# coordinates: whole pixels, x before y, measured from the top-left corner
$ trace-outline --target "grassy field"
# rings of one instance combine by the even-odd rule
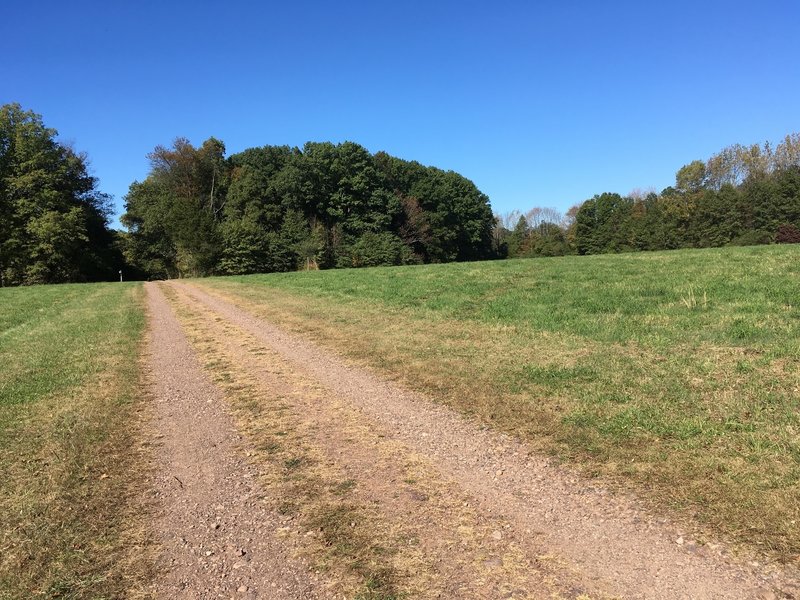
[[[145,325],[142,286],[135,284],[89,284],[0,289],[0,430],[0,599],[135,597],[137,588],[148,578],[147,542],[138,491],[144,477],[141,452],[133,442],[140,419],[139,393],[141,341]]]
[[[538,448],[636,491],[654,506],[703,524],[703,530],[757,547],[788,561],[800,556],[800,253],[797,246],[774,246],[352,270],[209,279],[197,282],[234,297],[244,305],[497,428],[522,436]]]

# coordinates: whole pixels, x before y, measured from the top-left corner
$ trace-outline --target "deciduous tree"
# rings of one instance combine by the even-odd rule
[[[45,126],[40,115],[23,109],[18,103],[0,106],[0,284],[6,285],[111,279],[122,265],[122,258],[115,245],[115,238],[108,228],[111,198],[97,190],[97,180],[89,174],[87,156],[58,141],[56,130]]]

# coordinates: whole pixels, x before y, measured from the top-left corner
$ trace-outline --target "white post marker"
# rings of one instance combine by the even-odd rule
[[[122,282],[123,281],[122,270],[119,270],[120,282]]]

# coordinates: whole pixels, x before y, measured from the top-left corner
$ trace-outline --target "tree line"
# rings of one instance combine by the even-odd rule
[[[124,252],[129,262],[151,277],[172,277],[288,271],[303,268],[356,267],[486,259],[495,256],[492,241],[493,217],[488,197],[462,175],[394,157],[382,152],[372,154],[356,143],[308,142],[302,149],[285,146],[254,147],[226,158],[224,143],[211,137],[198,147],[179,137],[171,147],[157,147],[149,156],[151,167],[147,178],[131,185],[121,222],[128,228]]]
[[[224,142],[211,137],[198,147],[179,137],[171,147],[157,146],[149,156],[150,170],[144,181],[131,183],[120,221],[128,231],[112,230],[112,198],[98,190],[98,180],[89,174],[88,157],[57,139],[57,130],[45,126],[41,116],[14,103],[0,107],[0,285],[114,280],[121,268],[129,278],[159,278],[282,271],[309,268],[355,267],[487,259],[495,256],[492,240],[493,217],[488,197],[462,175],[380,153],[372,154],[356,143],[307,143],[302,149],[285,146],[254,147],[226,158]]]
[[[564,216],[552,209],[534,209],[524,215],[516,212],[496,217],[494,240],[499,253],[514,257],[601,253],[800,242],[800,134],[787,135],[774,149],[770,144],[727,147],[706,161],[696,160],[678,169],[675,184],[658,193],[636,191],[626,196],[615,193],[599,194],[572,208]]]
[[[0,286],[77,281],[111,280],[123,263],[120,236],[108,227],[111,210],[110,197],[97,190],[97,180],[89,174],[85,155],[56,140],[57,130],[45,127],[40,116],[24,109],[18,104],[0,106]]]
[[[657,192],[603,193],[572,207],[565,215],[547,207],[493,216],[488,197],[462,175],[380,153],[372,154],[356,143],[309,142],[301,148],[267,145],[226,156],[224,143],[212,137],[196,147],[181,137],[169,147],[157,146],[149,156],[150,170],[144,181],[131,183],[120,221],[128,231],[111,230],[112,202],[89,173],[87,156],[57,140],[57,131],[44,125],[41,116],[11,104],[0,107],[0,285],[111,280],[121,268],[131,278],[159,278],[440,262],[505,258],[800,242],[800,134],[787,135],[778,145],[729,146],[705,161],[695,160],[677,171],[675,185]]]

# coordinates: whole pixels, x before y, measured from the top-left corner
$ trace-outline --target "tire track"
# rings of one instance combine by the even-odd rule
[[[149,333],[150,376],[155,408],[156,477],[153,483],[157,514],[156,524],[161,550],[159,569],[162,575],[153,583],[152,592],[155,598],[185,599],[228,598],[313,599],[330,598],[326,583],[309,573],[306,565],[295,557],[296,549],[285,539],[279,539],[274,534],[281,526],[276,514],[266,508],[262,499],[265,494],[256,480],[257,474],[239,449],[239,439],[219,391],[205,374],[158,285],[150,283],[146,285],[151,325]]]
[[[363,579],[376,569],[385,573],[402,597],[426,599],[452,598],[537,600],[541,598],[588,598],[579,585],[569,585],[574,578],[551,561],[526,554],[502,517],[491,517],[473,507],[474,500],[430,466],[428,459],[412,451],[378,423],[368,420],[344,399],[291,366],[282,357],[189,296],[181,294],[173,300],[180,308],[181,320],[201,358],[213,367],[250,443],[268,489],[279,491],[294,518],[286,529],[305,540],[310,553],[323,559],[332,553],[324,546],[336,545],[341,540],[314,543],[327,532],[308,528],[320,512],[335,513],[346,507],[349,516],[344,523],[328,523],[324,529],[347,527],[360,539],[343,555],[332,557],[335,566],[352,571],[354,557],[362,566],[355,567]],[[328,491],[339,487],[338,502]],[[380,554],[363,551],[380,547]],[[363,565],[372,559],[376,566]]]
[[[525,446],[509,437],[477,427],[454,412],[382,380],[331,355],[311,343],[284,332],[215,293],[209,293],[195,286],[175,283],[174,287],[271,348],[296,369],[328,388],[371,421],[391,432],[392,438],[426,457],[442,476],[453,480],[477,501],[479,508],[489,516],[505,518],[511,525],[511,534],[521,541],[531,556],[552,555],[580,575],[581,585],[595,593],[635,598],[800,598],[800,587],[796,575],[787,570],[763,568],[729,556],[722,545],[679,544],[681,532],[642,510],[634,500],[612,494],[541,457],[531,455]]]

